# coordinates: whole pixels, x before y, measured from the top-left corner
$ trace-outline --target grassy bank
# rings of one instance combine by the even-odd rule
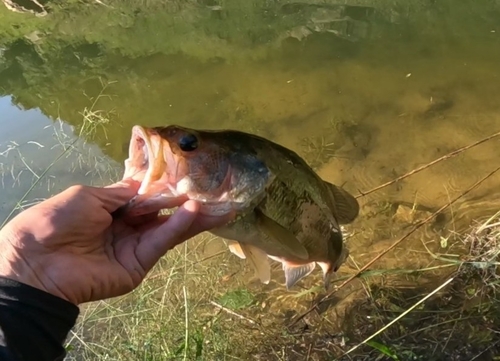
[[[297,324],[289,328],[291,318],[305,309],[321,293],[321,288],[310,283],[288,293],[283,288],[279,269],[275,267],[271,285],[263,286],[250,279],[253,274],[218,241],[203,235],[172,251],[153,271],[141,286],[130,295],[84,306],[79,323],[69,337],[69,360],[316,360],[334,359],[351,360],[492,360],[500,349],[500,326],[498,288],[498,255],[500,251],[500,219],[498,213],[488,220],[472,225],[467,235],[456,235],[467,253],[460,255],[443,254],[440,266],[417,270],[380,269],[368,272],[332,300]],[[398,318],[395,323],[368,341],[363,342]],[[339,274],[344,280],[352,270],[348,267]],[[448,284],[436,293],[431,292],[447,280]],[[430,297],[423,303],[418,302],[431,293]],[[357,346],[348,356],[343,354]]]

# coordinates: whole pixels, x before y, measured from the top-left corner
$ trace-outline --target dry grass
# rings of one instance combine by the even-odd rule
[[[457,237],[468,251],[457,259],[449,257],[449,262],[454,266],[450,273],[440,277],[447,280],[447,287],[389,328],[376,337],[376,342],[367,346],[352,359],[359,360],[388,359],[402,360],[497,360],[500,350],[500,299],[498,293],[498,271],[500,247],[500,212],[481,223],[476,222],[465,235]],[[381,285],[372,285],[371,290],[372,298],[367,302],[361,302],[350,310],[348,318],[351,325],[349,333],[355,337],[363,337],[383,327],[391,321],[405,313],[413,303],[429,294],[429,286],[425,287],[418,286],[409,288],[388,287]],[[448,258],[445,256],[440,259],[446,263]],[[371,321],[366,323],[367,314]]]

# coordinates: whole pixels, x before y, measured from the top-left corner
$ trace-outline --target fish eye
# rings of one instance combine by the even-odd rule
[[[179,139],[179,146],[182,151],[184,151],[188,152],[197,149],[198,145],[198,140],[196,136],[192,134],[186,134]]]

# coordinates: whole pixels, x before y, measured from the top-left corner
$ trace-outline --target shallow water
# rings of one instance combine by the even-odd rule
[[[367,8],[338,8],[306,2],[190,2],[161,6],[151,2],[137,8],[129,2],[113,3],[114,8],[96,5],[55,10],[45,18],[26,20],[27,15],[12,14],[0,9],[6,42],[0,44],[0,153],[13,141],[24,146],[18,150],[38,175],[65,149],[53,134],[60,130],[70,144],[89,118],[96,127],[90,136],[77,140],[75,151],[59,160],[26,200],[45,197],[73,183],[100,184],[117,179],[127,150],[131,127],[135,124],[151,126],[173,124],[210,129],[233,128],[255,132],[299,152],[327,180],[358,194],[500,130],[500,5],[494,1],[423,1],[412,4],[366,0],[346,3]],[[499,150],[497,138],[361,199],[361,217],[348,229],[356,234],[348,240],[353,262],[365,263],[392,242],[408,224],[391,221],[393,214],[382,211],[400,203],[433,212],[498,166]],[[496,174],[451,207],[439,231],[427,230],[418,236],[431,240],[468,227],[473,220],[489,216],[498,209],[500,177]],[[0,220],[6,216],[35,179],[14,149],[1,160],[4,184]],[[403,250],[379,264],[379,268],[418,267],[430,263],[417,237]],[[227,249],[217,241],[203,246],[205,256]],[[260,285],[252,281],[255,289],[271,291],[283,284]],[[247,270],[235,282],[247,282],[252,273]],[[357,21],[346,24],[342,10]],[[229,261],[241,268],[242,261],[234,257]],[[283,281],[280,269],[274,275]]]
[[[2,97],[0,101],[0,150],[0,181],[2,192],[2,196],[0,204],[0,224],[20,210],[41,200],[74,184],[81,183],[93,185],[101,185],[109,183],[111,178],[119,176],[120,164],[105,156],[97,145],[88,143],[74,134],[73,127],[58,119],[54,121],[46,116],[37,109],[23,111],[15,106],[10,97]]]

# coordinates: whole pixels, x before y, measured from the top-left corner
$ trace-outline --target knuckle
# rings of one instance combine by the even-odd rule
[[[67,196],[66,196],[68,200],[72,199],[76,201],[87,201],[93,197],[88,197],[90,196],[92,187],[90,187],[82,185],[74,185],[70,187],[64,192]]]
[[[79,194],[84,193],[87,191],[87,187],[82,185],[74,185],[68,188],[68,192],[72,193],[73,194]]]

